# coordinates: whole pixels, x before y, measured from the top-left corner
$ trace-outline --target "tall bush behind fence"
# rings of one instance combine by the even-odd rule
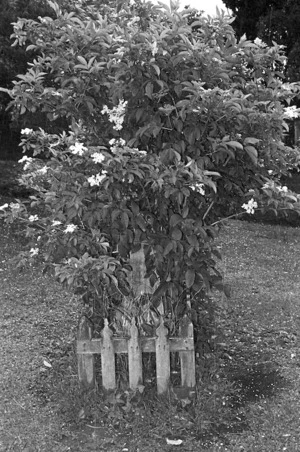
[[[131,270],[128,256],[145,244],[146,276],[155,290],[151,300],[155,306],[164,301],[165,312],[177,319],[186,312],[186,292],[190,291],[192,304],[190,313],[196,329],[207,310],[210,290],[223,288],[221,275],[216,268],[216,261],[220,256],[213,242],[219,223],[227,212],[236,215],[260,209],[299,209],[299,197],[279,185],[279,177],[299,162],[299,151],[285,146],[283,140],[288,118],[294,110],[289,105],[299,92],[298,84],[283,83],[280,72],[285,60],[282,49],[276,43],[270,48],[260,41],[236,40],[229,19],[222,14],[213,19],[197,17],[193,11],[160,6],[140,7],[137,18],[135,6],[126,5],[118,12],[112,8],[106,17],[91,6],[75,5],[73,13],[61,11],[57,4],[50,2],[56,18],[44,17],[36,21],[21,19],[14,25],[14,43],[36,51],[38,55],[25,74],[20,75],[9,92],[15,116],[41,111],[51,122],[65,117],[70,129],[60,134],[51,134],[41,129],[31,130],[30,126],[24,130],[22,144],[24,151],[33,150],[35,159],[25,161],[23,183],[35,190],[29,205],[23,202],[3,210],[9,222],[17,219],[27,225],[26,232],[31,241],[27,252],[23,253],[21,261],[40,258],[55,269],[56,276],[80,295],[102,319],[109,317],[111,308],[120,304],[123,296],[130,293],[129,277]]]

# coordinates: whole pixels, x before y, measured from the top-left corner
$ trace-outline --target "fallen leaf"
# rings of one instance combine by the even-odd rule
[[[43,363],[45,367],[51,368],[52,366],[48,361],[44,360]]]
[[[181,439],[173,440],[166,438],[166,440],[167,444],[172,445],[181,445],[183,441]]]
[[[85,409],[83,408],[79,411],[78,416],[78,418],[81,419],[85,419],[86,415],[85,413]]]

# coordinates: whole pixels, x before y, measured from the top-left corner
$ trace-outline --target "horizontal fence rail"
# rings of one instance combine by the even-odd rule
[[[180,322],[179,337],[168,337],[168,330],[164,325],[162,319],[154,337],[139,336],[138,329],[133,319],[131,326],[129,337],[119,337],[113,336],[113,331],[109,328],[107,319],[101,334],[102,338],[92,339],[92,325],[86,317],[82,317],[79,323],[77,341],[78,367],[78,374],[81,384],[90,388],[94,387],[96,379],[94,358],[95,354],[101,354],[102,385],[105,390],[111,390],[116,389],[116,373],[115,354],[128,354],[129,386],[133,390],[143,383],[142,354],[151,352],[156,354],[156,369],[157,391],[159,395],[167,392],[170,384],[170,352],[179,352],[181,369],[181,386],[185,388],[195,388],[195,359],[193,325],[186,315]]]

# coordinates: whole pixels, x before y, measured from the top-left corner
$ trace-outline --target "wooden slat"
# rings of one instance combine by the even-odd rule
[[[102,384],[105,390],[112,390],[116,388],[115,362],[115,356],[114,347],[112,339],[113,332],[109,328],[107,319],[105,319],[105,325],[102,331],[102,345],[101,356],[102,378]]]
[[[163,318],[161,318],[161,322],[159,326],[156,331],[157,336],[156,343],[156,369],[157,387],[157,391],[159,395],[166,394],[169,388],[170,374],[170,350],[168,338],[167,336],[168,332],[167,328],[163,325]]]
[[[100,354],[102,347],[102,339],[92,339],[91,341],[85,340],[77,340],[77,354]],[[183,351],[194,350],[194,339],[189,337],[183,338],[170,337],[169,340],[170,352]],[[127,340],[129,339],[125,338],[113,337],[112,340],[114,345],[114,349],[115,353],[127,353],[128,349]],[[142,350],[144,353],[156,351],[155,344],[155,338],[151,337],[141,337],[140,342]]]
[[[130,252],[130,263],[132,267],[132,271],[129,275],[129,282],[133,292],[134,297],[138,297],[144,294],[150,294],[154,292],[155,288],[151,286],[150,282],[150,278],[145,278],[146,271],[145,258],[145,245],[143,242],[140,249],[134,253]]]
[[[83,353],[78,355],[78,377],[81,385],[88,388],[93,388],[95,384],[95,373],[94,356],[90,354]],[[90,341],[92,337],[92,325],[86,316],[82,316],[79,322],[78,331],[78,342],[86,344],[90,344]],[[88,349],[88,346],[85,347]]]
[[[130,332],[130,338],[128,342],[128,355],[129,377],[129,384],[130,388],[134,390],[138,388],[138,386],[142,384],[143,380],[142,363],[142,350],[140,346],[140,342],[139,338],[138,329],[135,323],[135,319],[133,318],[131,327]]]
[[[184,351],[180,351],[181,371],[181,386],[189,388],[193,388],[195,385],[195,358],[194,347],[192,350]],[[179,333],[181,338],[189,338],[194,345],[193,329],[193,325],[189,318],[185,315],[183,319],[181,320],[179,328]]]
[[[181,351],[194,350],[194,339],[190,337],[182,338],[177,338],[173,337],[175,338],[169,338],[170,344],[170,351],[172,352]]]

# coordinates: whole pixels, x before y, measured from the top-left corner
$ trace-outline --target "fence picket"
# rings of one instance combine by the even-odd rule
[[[88,388],[93,388],[95,384],[95,375],[94,354],[78,354],[78,374],[79,380],[81,385]],[[86,316],[82,316],[79,322],[78,329],[78,336],[77,334],[78,341],[85,341],[84,349],[88,348],[88,342],[92,340],[92,324]]]
[[[189,350],[185,351],[179,351],[181,366],[181,385],[185,387],[192,388],[196,385],[195,378],[195,355],[194,350]],[[179,330],[179,334],[181,338],[189,338],[193,341],[194,340],[193,331],[193,324],[186,314],[180,322]]]
[[[156,331],[157,338],[156,339],[156,369],[157,387],[157,391],[159,395],[165,394],[169,388],[170,374],[170,351],[169,342],[167,336],[168,332],[167,328],[163,325],[163,319],[161,316],[161,321],[159,326]]]
[[[130,338],[128,341],[128,355],[129,377],[129,385],[131,389],[135,389],[143,383],[142,362],[142,352],[138,333],[138,329],[135,322],[135,319],[133,319],[130,331]]]
[[[105,319],[105,325],[102,331],[102,337],[103,339],[101,353],[102,382],[102,384],[105,390],[112,390],[116,388],[115,362],[115,355],[113,343],[112,339],[113,333],[110,329],[108,325],[108,321],[109,320]]]

